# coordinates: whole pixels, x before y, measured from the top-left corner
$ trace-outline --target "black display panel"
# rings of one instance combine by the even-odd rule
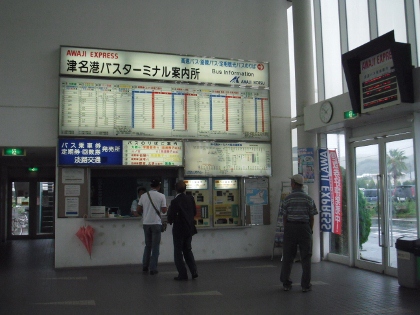
[[[410,103],[414,102],[413,82],[412,71],[413,67],[411,63],[411,48],[409,44],[395,42],[394,30],[342,55],[342,63],[348,87],[353,112],[359,113],[380,108],[402,102]],[[380,73],[371,79],[364,80],[361,76],[363,66],[362,63],[372,57],[379,57],[388,51],[392,57],[392,65],[388,71],[382,74]]]

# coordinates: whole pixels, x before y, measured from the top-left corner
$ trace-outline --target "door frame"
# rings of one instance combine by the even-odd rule
[[[55,187],[55,178],[34,177],[26,178],[18,177],[20,178],[8,178],[7,183],[7,218],[6,222],[7,240],[28,239],[55,238],[55,232],[53,229],[53,233],[37,234],[37,224],[39,220],[37,211],[36,206],[36,202],[38,195],[37,189],[38,183],[45,182],[53,182]],[[12,182],[29,182],[29,206],[28,235],[16,235],[12,234],[12,194],[11,196],[12,188]],[[55,205],[54,207],[54,218],[55,216]],[[43,202],[40,199],[39,202]],[[33,203],[35,199],[35,204]]]
[[[352,249],[354,256],[354,263],[356,267],[397,277],[397,268],[389,266],[389,258],[391,250],[396,250],[393,244],[388,244],[390,239],[389,212],[385,210],[390,206],[388,202],[387,194],[383,192],[388,192],[388,180],[383,176],[387,176],[386,167],[386,144],[390,142],[398,141],[402,140],[413,139],[413,147],[414,145],[414,138],[412,132],[405,132],[394,135],[392,134],[380,136],[373,138],[370,135],[369,139],[360,139],[350,143],[350,150],[352,165],[351,182],[352,180],[352,197],[355,210],[358,206],[358,200],[356,168],[356,148],[372,145],[378,145],[379,170],[381,177],[381,183],[377,184],[379,188],[380,192],[378,196],[378,211],[381,211],[381,218],[380,223],[381,234],[380,236],[383,243],[382,250],[382,263],[377,263],[361,260],[358,257],[359,218],[357,210],[353,212],[352,218],[354,230],[353,237],[353,245]]]

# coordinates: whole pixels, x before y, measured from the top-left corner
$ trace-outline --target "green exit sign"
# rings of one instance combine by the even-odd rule
[[[352,119],[358,116],[358,114],[353,112],[351,109],[350,111],[348,111],[344,112],[344,119]]]
[[[29,167],[28,170],[30,172],[38,172],[39,168],[38,170],[38,167]]]
[[[25,156],[26,154],[25,149],[19,148],[4,148],[2,154],[4,156]]]

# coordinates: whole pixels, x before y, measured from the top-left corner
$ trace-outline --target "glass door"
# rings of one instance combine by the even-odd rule
[[[414,163],[413,140],[401,137],[385,137],[374,140],[363,142],[363,145],[354,145],[355,164],[356,202],[357,208],[356,219],[358,230],[356,234],[357,251],[356,266],[366,269],[397,276],[397,256],[395,244],[397,238],[405,235],[415,237],[417,233],[417,220],[416,214],[417,204],[414,185],[415,181]]]
[[[54,198],[54,181],[11,181],[9,186],[11,194],[9,197],[11,207],[8,223],[9,238],[13,239],[22,238],[51,237],[54,233],[54,213],[55,209]]]
[[[25,235],[29,235],[29,218],[30,214],[29,207],[29,199],[30,201],[29,192],[29,182],[11,182],[12,190],[12,194],[11,198],[12,202],[12,215],[8,217],[11,219],[9,226],[11,231],[11,235],[18,236]]]

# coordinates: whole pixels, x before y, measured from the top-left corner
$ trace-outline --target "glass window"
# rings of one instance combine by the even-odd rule
[[[420,1],[414,1],[414,7],[415,21],[416,31],[417,51],[418,65],[420,65],[420,23]]]
[[[347,20],[348,42],[348,49],[349,51],[358,47],[370,41],[369,30],[369,22],[368,7],[367,0],[353,0],[351,1],[346,1],[346,14]]]
[[[287,11],[288,34],[288,38],[289,46],[288,44],[289,52],[289,57],[290,79],[290,88],[291,110],[291,117],[296,117],[297,113],[296,106],[296,96],[295,73],[295,69],[294,50],[294,46],[293,23],[293,14],[292,7],[293,9],[292,5]]]
[[[377,0],[376,3],[377,7],[378,27],[378,35],[380,36],[390,31],[394,30],[395,36],[395,41],[407,43],[406,27],[405,10],[404,0]]]
[[[343,93],[342,80],[341,50],[340,39],[339,13],[337,0],[321,0],[321,19],[323,56],[325,91],[325,100]]]
[[[298,144],[297,133],[297,128],[293,128],[295,129],[292,129],[291,134],[292,140],[291,138],[292,148],[292,158],[293,164],[292,166],[293,170],[293,174],[297,174],[298,172],[298,152],[297,148]]]

